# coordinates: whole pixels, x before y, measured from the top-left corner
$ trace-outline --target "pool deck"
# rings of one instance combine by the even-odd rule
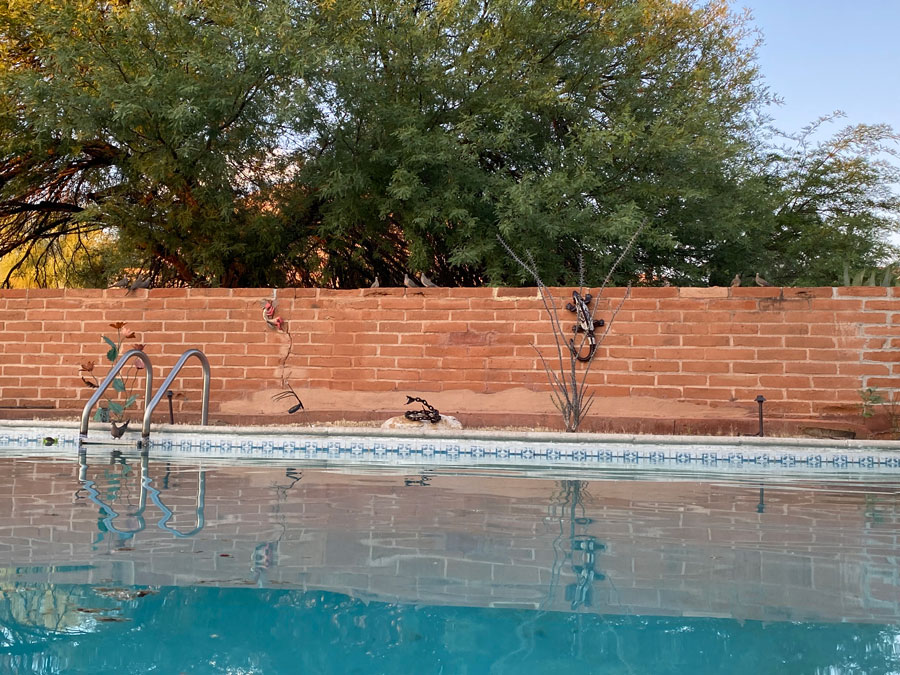
[[[637,410],[607,415],[590,415],[581,426],[588,435],[597,436],[609,435],[715,437],[751,436],[758,431],[758,417],[755,410],[748,410],[742,415],[727,415],[720,410],[716,416],[705,414],[665,417],[642,414]],[[878,439],[889,431],[889,422],[884,415],[866,420],[860,416],[783,417],[767,410],[764,422],[766,434],[777,437]],[[303,411],[301,415],[215,412],[209,416],[213,426],[225,425],[233,428],[281,426],[304,429],[314,429],[343,423],[352,428],[354,424],[371,425],[403,412],[396,410],[341,409]],[[548,412],[503,410],[491,411],[451,410],[447,413],[457,418],[466,429],[482,430],[508,427],[546,430],[561,429],[559,412]],[[63,409],[2,409],[0,413],[0,425],[16,420],[26,421],[37,420],[57,421],[78,419],[81,410]],[[181,417],[198,420],[200,413],[190,413]]]

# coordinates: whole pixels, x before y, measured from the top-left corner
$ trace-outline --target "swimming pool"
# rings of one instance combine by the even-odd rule
[[[139,672],[236,673],[900,673],[900,478],[887,451],[786,447],[768,451],[710,447],[677,446],[669,456],[651,457],[651,446],[590,449],[545,448],[546,466],[520,455],[537,446],[509,440],[520,456],[503,465],[500,446],[474,438],[455,446],[483,447],[483,465],[447,461],[452,441],[378,441],[401,462],[393,465],[357,439],[328,438],[291,445],[245,438],[217,459],[204,445],[154,445],[148,460],[129,448],[89,447],[81,458],[70,448],[42,448],[28,438],[0,458],[0,670],[19,673]],[[354,449],[376,461],[354,461]]]

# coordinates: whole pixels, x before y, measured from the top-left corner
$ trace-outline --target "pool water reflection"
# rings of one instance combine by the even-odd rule
[[[900,481],[825,477],[779,481],[771,475],[739,477],[597,471],[528,477],[516,472],[428,470],[412,474],[343,472],[329,468],[280,464],[187,464],[96,453],[80,464],[72,459],[0,457],[0,667],[12,672],[146,672],[154,662],[158,672],[560,672],[565,669],[599,673],[888,672],[900,670],[900,576],[899,567]]]

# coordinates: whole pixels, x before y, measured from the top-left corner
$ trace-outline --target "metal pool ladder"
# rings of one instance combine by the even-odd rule
[[[150,436],[150,422],[152,413],[186,362],[190,357],[195,356],[200,360],[203,372],[203,380],[201,422],[204,426],[208,424],[209,395],[210,387],[210,368],[208,360],[204,353],[198,349],[189,349],[182,354],[156,393],[151,399],[153,374],[151,362],[148,356],[141,350],[131,350],[125,353],[114,365],[106,377],[85,405],[81,416],[80,437],[82,441],[86,440],[87,436],[91,410],[113,381],[115,377],[129,360],[134,357],[138,358],[144,364],[146,373],[145,392],[145,408],[143,416],[141,433],[144,440]]]

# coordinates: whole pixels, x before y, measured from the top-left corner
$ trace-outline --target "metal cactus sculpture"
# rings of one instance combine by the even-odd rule
[[[573,302],[566,305],[566,309],[576,314],[577,322],[571,332],[574,337],[563,326],[556,300],[541,278],[532,255],[527,251],[522,258],[498,235],[500,242],[510,256],[534,279],[551,325],[556,346],[556,358],[553,366],[537,347],[533,345],[545,370],[551,389],[551,397],[555,406],[562,414],[565,431],[576,432],[592,405],[593,395],[588,393],[587,377],[599,346],[607,335],[619,311],[630,294],[630,283],[618,305],[612,310],[608,320],[594,318],[597,306],[589,307],[594,297],[585,292],[583,262],[579,258],[580,278],[579,288],[573,292]],[[643,228],[644,224],[638,227],[609,271],[598,293],[598,299],[609,283],[614,272],[629,252]],[[599,328],[605,328],[599,335],[595,330]],[[585,364],[579,371],[579,363]]]

